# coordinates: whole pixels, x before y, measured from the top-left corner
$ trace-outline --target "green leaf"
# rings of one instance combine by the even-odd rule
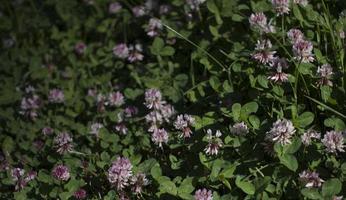
[[[158,180],[158,178],[162,176],[162,171],[159,164],[157,162],[153,167],[150,172],[151,172],[152,177],[156,180]]]
[[[311,112],[304,112],[304,113],[299,116],[298,116],[297,120],[299,124],[300,127],[304,128],[311,124],[314,120],[314,114]]]
[[[152,54],[156,55],[160,55],[161,51],[162,50],[164,46],[164,42],[163,39],[162,39],[158,37],[157,36],[154,40],[152,45],[150,49]]]
[[[241,180],[241,177],[239,176],[237,176],[235,183],[237,187],[241,189],[241,190],[247,194],[252,195],[255,193],[255,186],[250,182],[245,180]]]
[[[193,179],[193,177],[188,177],[184,179],[180,185],[178,189],[178,196],[179,196],[184,199],[185,198],[190,196],[190,192],[191,194],[194,190],[195,189],[192,183]]]
[[[284,153],[293,154],[298,151],[301,145],[302,144],[300,139],[299,138],[295,138],[292,142],[291,144],[287,145],[286,145],[282,148],[284,148],[283,152],[284,150]]]
[[[177,195],[177,191],[178,191],[176,186],[174,182],[170,181],[168,177],[164,177],[166,178],[161,178],[157,181],[161,184],[160,185],[159,189],[160,193],[167,193],[172,195],[175,196]]]
[[[250,123],[254,129],[259,129],[260,125],[260,121],[258,117],[254,115],[250,115],[249,120]]]
[[[232,105],[232,113],[234,121],[238,121],[240,116],[241,109],[241,105],[238,103],[236,103]]]
[[[175,51],[175,49],[174,48],[169,46],[165,46],[160,52],[160,55],[165,56],[170,56],[174,55]]]
[[[220,81],[216,76],[212,76],[209,80],[209,83],[212,88],[216,91],[218,91],[218,89],[221,85]]]
[[[322,191],[322,195],[325,197],[330,197],[334,195],[336,195],[340,192],[342,188],[342,184],[339,179],[335,178],[334,178],[327,180],[324,184],[323,182]]]
[[[234,175],[234,171],[237,169],[235,168],[239,165],[236,163],[228,165],[225,167],[223,167],[225,168],[221,171],[220,176],[223,176],[225,178],[232,178]]]
[[[288,154],[284,154],[279,157],[280,161],[280,163],[284,165],[289,169],[295,172],[298,168],[298,164],[297,160],[294,155]]]
[[[323,197],[321,196],[316,188],[305,188],[301,190],[302,195],[310,199],[323,199]]]

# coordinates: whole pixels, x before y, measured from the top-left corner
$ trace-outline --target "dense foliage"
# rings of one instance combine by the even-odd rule
[[[0,34],[1,40],[0,95],[0,199],[193,199],[198,200],[263,199],[342,199],[346,194],[345,124],[346,116],[345,30],[346,26],[346,2],[341,0],[93,0],[5,0],[0,5]]]

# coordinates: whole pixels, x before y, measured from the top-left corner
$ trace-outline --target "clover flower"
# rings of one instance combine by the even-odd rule
[[[322,66],[318,67],[317,72],[317,73],[320,78],[317,83],[318,86],[326,85],[331,86],[333,86],[333,84],[330,80],[333,74],[333,70],[330,64],[323,64]]]
[[[191,9],[194,10],[199,10],[200,5],[204,3],[206,0],[186,0],[186,2]]]
[[[276,51],[272,51],[270,50],[272,47],[271,41],[267,39],[259,41],[258,41],[256,45],[255,52],[256,53],[252,54],[252,58],[259,62],[263,64],[267,64],[271,62],[274,58],[274,53],[275,55]]]
[[[289,0],[272,0],[272,4],[274,8],[277,13],[277,15],[281,15],[288,14],[290,10],[289,5]]]
[[[160,109],[161,114],[163,118],[166,122],[170,122],[171,117],[175,114],[175,111],[173,106],[169,104],[165,104],[167,105],[162,105]]]
[[[257,12],[259,13],[255,13],[251,14],[249,20],[250,26],[256,30],[257,30],[261,33],[273,33],[275,32],[275,28],[271,24],[267,22],[267,18],[263,12]]]
[[[323,182],[325,181],[320,178],[319,179],[319,174],[315,172],[311,172],[311,171],[306,170],[302,172],[299,175],[300,180],[304,183],[306,188],[311,188],[315,187],[316,188],[321,187]]]
[[[109,13],[111,14],[115,14],[119,12],[122,8],[121,4],[117,2],[114,2],[110,4],[108,10]]]
[[[115,130],[119,132],[124,135],[126,135],[128,131],[128,129],[124,123],[120,123],[115,126]]]
[[[37,174],[37,172],[33,171],[29,171],[25,176],[25,170],[21,168],[15,168],[11,170],[11,173],[12,179],[15,183],[15,190],[17,191],[22,189],[32,180],[36,178]]]
[[[132,13],[133,13],[135,17],[141,17],[147,14],[146,8],[143,6],[136,6],[132,8]]]
[[[125,117],[132,117],[138,113],[138,108],[134,106],[130,106],[126,107],[124,111]]]
[[[67,166],[60,164],[58,165],[57,165],[53,168],[52,172],[52,176],[56,179],[62,181],[66,181],[70,178],[70,174],[69,169]]]
[[[169,13],[171,10],[172,9],[170,5],[166,4],[167,5],[160,5],[159,12],[162,16],[163,15]]]
[[[218,129],[215,134],[214,136],[209,128],[207,131],[207,136],[208,144],[204,150],[206,154],[211,155],[217,155],[219,150],[223,145],[223,143],[220,138],[222,135],[222,134]]]
[[[48,100],[49,102],[54,103],[63,103],[65,99],[63,91],[59,89],[53,89],[49,91]]]
[[[293,3],[300,5],[304,7],[308,5],[308,0],[293,0]]]
[[[343,200],[343,196],[334,196],[333,195],[332,200]]]
[[[202,189],[200,189],[195,192],[194,199],[197,200],[212,200],[213,198],[212,191],[210,190],[208,190],[204,188]]]
[[[169,137],[167,132],[164,128],[158,129],[160,128],[155,128],[153,132],[151,138],[153,142],[157,145],[159,145],[160,148],[162,148],[162,143],[167,143],[168,141],[168,137]]]
[[[73,193],[73,196],[77,199],[79,200],[84,199],[87,197],[87,193],[86,190],[85,190],[81,188],[79,189]]]
[[[37,110],[40,108],[41,104],[41,100],[38,95],[34,94],[31,95],[27,97],[23,97],[21,101],[20,107],[21,109],[19,113],[28,117],[33,120],[35,120],[36,119],[38,115]]]
[[[116,106],[118,107],[124,104],[125,102],[123,94],[121,92],[117,91],[118,92],[113,92],[109,94],[107,103],[105,104],[112,106]]]
[[[54,139],[54,146],[59,154],[64,154],[64,153],[72,151],[73,146],[72,142],[73,140],[69,134],[70,133],[64,132],[60,132]]]
[[[148,185],[149,183],[148,179],[147,179],[145,174],[141,173],[140,173],[136,174],[137,175],[131,177],[131,181],[130,181],[132,186],[132,190],[136,195],[137,193],[137,195],[142,193],[143,187]]]
[[[135,44],[137,45],[129,45],[129,52],[128,61],[132,63],[138,61],[142,61],[144,57],[142,53],[143,50],[141,45],[139,44]]]
[[[298,42],[299,41],[304,40],[304,34],[298,29],[290,29],[287,33],[287,35],[291,43],[294,44]]]
[[[80,55],[84,54],[85,51],[87,47],[85,43],[83,42],[79,42],[75,45],[74,49],[76,53],[76,54]]]
[[[161,92],[157,89],[147,89],[145,93],[145,104],[148,109],[154,109],[159,110],[165,102],[163,100],[162,102],[162,97]]]
[[[97,136],[99,135],[99,132],[102,127],[103,129],[103,124],[99,123],[96,122],[96,123],[91,124],[90,129],[90,134]]]
[[[113,48],[113,54],[117,57],[123,59],[127,58],[129,55],[129,49],[127,45],[123,43],[121,43],[117,45]]]
[[[312,53],[313,47],[312,43],[308,41],[302,40],[298,40],[293,46],[293,52],[296,60],[298,60],[303,63],[309,63],[314,61],[315,60]]]
[[[230,127],[230,131],[231,133],[236,135],[243,136],[247,134],[248,132],[249,134],[249,129],[245,123],[243,122],[238,122],[240,123],[235,123],[234,125]]]
[[[322,134],[312,129],[310,129],[305,132],[304,133],[301,137],[302,143],[307,146],[311,144],[313,138],[314,139],[320,139],[321,135]]]
[[[42,130],[42,134],[46,136],[51,135],[52,135],[54,131],[53,128],[49,127],[44,127]]]
[[[183,115],[178,115],[176,121],[174,123],[174,127],[177,129],[181,131],[180,137],[188,138],[191,137],[192,132],[190,127],[194,125],[195,121],[193,117],[191,115],[185,114]]]
[[[129,159],[124,157],[118,157],[116,161],[113,162],[111,167],[108,170],[108,180],[116,189],[120,191],[130,184],[129,182],[132,175],[132,165]]]
[[[163,115],[162,117],[161,112],[155,110],[151,112],[145,116],[146,122],[147,122],[153,125],[153,124],[158,125],[162,124],[163,122]],[[151,130],[150,132],[152,132]]]
[[[340,152],[344,152],[344,138],[342,132],[336,131],[328,131],[324,136],[324,137],[322,140],[322,142],[326,148],[326,151],[330,153],[335,153],[335,155],[338,151]]]
[[[290,144],[291,143],[291,139],[294,134],[296,131],[291,121],[286,119],[278,119],[273,125],[270,131],[268,132],[267,133],[266,138],[271,141],[275,142],[279,142],[282,145]]]
[[[148,28],[147,26],[146,32],[147,30],[147,35],[151,37],[154,37],[158,35],[160,30],[162,30],[163,26],[162,25],[161,20],[155,18],[151,18],[149,21]]]
[[[273,70],[274,68],[276,72],[272,73],[273,74],[269,76],[268,79],[273,81],[276,83],[280,83],[287,82],[288,80],[288,74],[285,73],[281,70],[289,68],[288,67],[288,65],[286,59],[284,58],[275,57],[271,62],[270,65]]]

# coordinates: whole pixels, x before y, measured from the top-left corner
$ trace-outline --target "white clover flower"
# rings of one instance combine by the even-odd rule
[[[286,119],[278,119],[273,125],[270,131],[267,132],[266,139],[268,139],[270,141],[277,142],[281,144],[282,145],[290,144],[291,143],[291,139],[294,134],[296,131],[291,121]]]

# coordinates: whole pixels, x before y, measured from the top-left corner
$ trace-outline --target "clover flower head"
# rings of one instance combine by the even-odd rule
[[[87,193],[86,190],[85,190],[81,188],[79,189],[73,193],[73,196],[77,199],[79,200],[84,199],[87,197]]]
[[[311,42],[304,40],[298,40],[293,46],[293,52],[296,60],[298,60],[303,63],[309,63],[314,61],[315,59],[312,54],[313,46]]]
[[[130,180],[132,187],[132,191],[136,194],[141,194],[144,186],[146,186],[150,183],[149,182],[145,174],[143,173],[140,173],[136,174],[137,175],[131,177],[131,182]]]
[[[252,54],[252,58],[257,61],[263,64],[267,64],[271,62],[274,58],[274,53],[275,55],[276,51],[272,51],[270,50],[272,47],[271,41],[267,39],[259,41],[258,41],[256,45],[255,52],[256,53]]]
[[[164,128],[160,128],[162,129],[155,129],[152,134],[152,138],[151,136],[153,142],[157,145],[159,145],[160,148],[162,148],[162,143],[167,143],[168,141],[169,136],[167,132]]]
[[[310,129],[305,132],[304,133],[301,137],[302,143],[307,146],[311,144],[313,138],[314,139],[320,139],[321,135],[322,134],[313,129]]]
[[[281,15],[288,14],[290,11],[289,4],[289,0],[272,0],[272,4],[274,8],[277,13],[277,15]]]
[[[296,131],[291,121],[286,119],[278,119],[273,125],[270,131],[268,132],[267,133],[266,138],[271,141],[280,143],[282,145],[290,144],[291,143],[291,139],[294,134]]]
[[[63,103],[65,99],[63,91],[59,89],[53,89],[49,91],[48,100],[49,102],[54,103]]]
[[[115,14],[119,12],[122,8],[121,4],[117,2],[114,2],[110,4],[109,7],[108,12],[111,14]]]
[[[236,123],[232,126],[230,128],[230,132],[233,134],[242,136],[246,135],[249,131],[249,129],[247,125],[243,122],[240,122]]]
[[[121,43],[117,45],[113,48],[113,54],[117,57],[123,59],[127,58],[129,55],[129,50],[128,46],[124,43]]]
[[[60,132],[54,139],[54,145],[57,150],[58,153],[60,154],[64,154],[64,153],[72,151],[73,146],[72,141],[73,143],[73,140],[69,133],[65,132]]]
[[[287,33],[287,35],[291,43],[294,44],[301,40],[304,40],[304,34],[298,29],[290,29]]]
[[[111,106],[115,106],[119,107],[125,103],[124,97],[122,93],[118,91],[117,92],[113,92],[109,94],[107,104]]]
[[[124,157],[118,157],[116,161],[113,162],[111,167],[108,170],[108,180],[116,189],[120,191],[130,184],[130,179],[132,175],[132,165],[129,159]]]
[[[212,200],[213,198],[212,191],[210,190],[208,190],[204,188],[202,189],[200,189],[195,192],[194,199],[197,200]]]
[[[212,131],[213,130],[209,129],[207,131],[207,136],[208,144],[204,150],[207,155],[217,155],[219,151],[219,150],[223,145],[223,143],[220,138],[222,135],[221,131],[219,130],[216,131],[214,136],[212,133]]]
[[[70,177],[70,175],[69,168],[67,166],[60,164],[54,167],[52,171],[52,175],[55,179],[63,181],[67,181]]]
[[[319,179],[319,174],[315,172],[311,172],[311,171],[306,170],[302,172],[299,175],[300,180],[305,184],[305,187],[310,188],[314,187],[316,188],[321,187],[323,182],[325,181],[320,178]]]
[[[273,33],[275,32],[275,28],[271,24],[267,22],[267,18],[263,12],[257,12],[259,13],[254,13],[250,15],[249,21],[250,25],[253,29],[257,30],[261,33]]]
[[[344,152],[344,138],[342,132],[336,131],[329,131],[323,136],[325,137],[321,140],[325,147],[327,152],[336,154],[339,150],[339,152]]]

